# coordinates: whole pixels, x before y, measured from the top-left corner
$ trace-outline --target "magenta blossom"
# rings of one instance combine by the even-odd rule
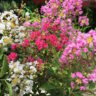
[[[12,44],[11,47],[12,50],[15,50],[16,48],[16,44]]]
[[[74,78],[76,77],[76,74],[74,73],[72,73],[71,77]]]
[[[84,78],[83,74],[80,72],[76,72],[76,76],[80,78]]]
[[[8,56],[7,60],[8,58],[8,62],[12,61],[10,60],[14,61],[17,57],[17,53],[13,52],[11,52]]]
[[[75,87],[75,86],[74,82],[71,82],[71,88],[74,89]]]
[[[86,87],[84,86],[80,86],[80,90],[82,91],[86,90]]]
[[[29,22],[25,22],[24,25],[26,27],[28,27],[32,24]]]
[[[80,26],[82,26],[87,25],[88,27],[89,23],[89,19],[85,16],[80,16],[79,19]]]
[[[22,46],[24,47],[28,47],[30,44],[29,38],[28,40],[27,38],[23,41]]]

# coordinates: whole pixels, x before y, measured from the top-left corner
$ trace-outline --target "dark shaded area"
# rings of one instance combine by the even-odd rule
[[[85,31],[87,32],[91,29],[95,29],[96,27],[96,8],[90,7],[86,7],[82,10],[84,10],[84,13],[86,13],[89,19],[90,27]]]
[[[31,1],[30,0],[26,1],[26,6],[33,11],[34,11],[35,8],[38,8],[39,13],[41,14],[40,9],[41,11],[41,6],[46,4],[45,3],[45,2],[37,4],[36,5],[33,1],[29,2]]]
[[[13,9],[17,7],[18,8],[20,8],[22,0],[4,0],[0,0],[0,12],[4,12],[2,11]],[[41,14],[40,11],[42,5],[44,5],[44,2],[39,4],[36,4],[32,1],[34,0],[23,0],[24,2],[25,4],[26,2],[26,6],[31,10],[34,11],[35,8],[38,8],[39,13]]]
[[[23,0],[0,0],[0,12],[2,12],[6,10],[10,10],[14,8],[20,7],[21,1]]]

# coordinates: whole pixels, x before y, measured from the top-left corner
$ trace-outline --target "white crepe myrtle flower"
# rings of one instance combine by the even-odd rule
[[[17,43],[22,44],[22,43],[25,37],[26,39],[26,36],[29,36],[25,34],[28,32],[25,31],[25,27],[23,30],[23,26],[16,26],[15,28],[11,30],[9,36],[10,38],[14,38],[13,41],[15,43]]]
[[[6,25],[7,30],[11,30],[11,22],[8,22],[4,25]]]
[[[10,72],[9,81],[11,84],[14,92],[15,92],[19,91],[18,96],[23,96],[29,93],[32,93],[33,83],[35,81],[33,81],[35,77],[37,70],[35,66],[34,65],[34,61],[33,63],[31,62],[26,62],[25,64],[21,64],[20,61],[16,61],[16,62],[11,61],[9,64],[9,68]]]
[[[22,29],[22,31],[26,30],[26,27],[22,26],[19,26],[19,31],[21,31]]]
[[[4,30],[5,28],[5,24],[4,23],[0,23],[0,30]]]
[[[0,34],[3,34],[3,30],[5,30],[5,24],[1,23],[0,24]]]
[[[34,66],[35,66],[39,63],[36,61],[33,62]]]
[[[30,69],[34,72],[36,73],[37,71],[35,67],[34,66],[30,66]]]
[[[0,30],[1,30],[1,28],[3,28],[2,30],[10,30],[15,27],[19,24],[18,16],[17,16],[14,14],[14,11],[5,11],[3,13],[1,13],[1,15],[0,15],[0,25],[1,27],[0,27]],[[2,25],[2,26],[1,25]]]
[[[23,33],[19,33],[20,38],[24,38],[25,36],[25,34]]]

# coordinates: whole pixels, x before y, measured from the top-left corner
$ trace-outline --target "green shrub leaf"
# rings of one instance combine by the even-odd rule
[[[12,96],[13,92],[12,93],[12,88],[11,84],[6,81],[5,81],[9,92],[9,96]]]
[[[1,66],[0,78],[2,78],[6,73],[7,71],[8,73],[8,63],[6,57],[7,56],[4,56],[3,61],[2,68]]]

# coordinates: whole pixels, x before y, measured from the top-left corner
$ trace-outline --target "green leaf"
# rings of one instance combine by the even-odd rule
[[[0,61],[2,59],[3,55],[3,48],[0,48]]]
[[[13,95],[12,88],[11,84],[6,81],[5,82],[6,84],[9,92],[9,96],[13,96],[12,93]]]
[[[82,96],[82,94],[80,93],[75,93],[74,96]]]
[[[2,68],[1,66],[0,78],[2,78],[6,73],[7,71],[8,73],[8,63],[6,57],[7,56],[4,56],[3,61]]]
[[[52,67],[53,72],[56,73],[57,71],[57,67]]]
[[[95,84],[91,82],[90,81],[89,88],[91,89],[95,88]]]
[[[95,29],[96,31],[96,28]]]
[[[63,73],[67,75],[68,74],[67,70],[62,71],[65,72]]]
[[[57,89],[57,87],[52,84],[48,82],[46,83],[42,86],[41,87],[41,88],[46,90],[46,91],[54,89]]]
[[[82,52],[82,55],[84,59],[87,59],[87,57],[86,53]]]

